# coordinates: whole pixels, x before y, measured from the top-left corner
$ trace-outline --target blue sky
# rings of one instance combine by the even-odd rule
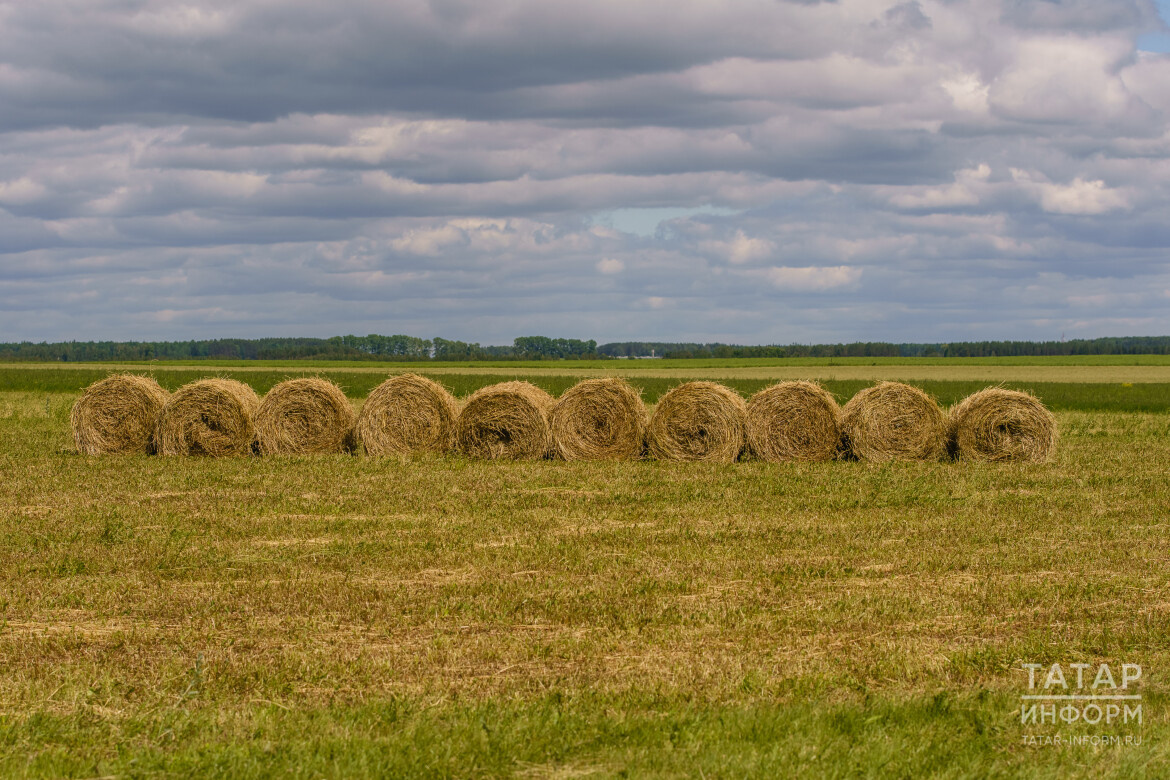
[[[1170,52],[1170,25],[1160,31],[1146,33],[1138,37],[1138,48],[1147,51],[1165,53]],[[1170,0],[1156,0],[1155,6],[1164,25],[1170,19]]]
[[[734,2],[499,0],[292,1],[0,0],[0,340],[166,339],[381,332],[503,343],[531,334],[612,340],[779,342],[1035,339],[1170,334],[1170,13],[1167,0],[738,0]]]

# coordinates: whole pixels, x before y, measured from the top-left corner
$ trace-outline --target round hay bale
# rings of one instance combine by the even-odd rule
[[[861,390],[842,409],[842,445],[845,456],[870,461],[905,460],[939,460],[947,454],[947,423],[945,415],[935,400],[920,389],[898,382],[883,382]]]
[[[416,452],[445,452],[453,447],[455,424],[458,414],[458,404],[449,391],[441,385],[425,377],[409,373],[388,378],[370,393],[357,419],[356,434],[368,455],[410,454]]]
[[[272,387],[264,397],[255,416],[256,438],[260,455],[344,453],[353,449],[353,436],[356,416],[352,405],[340,387],[326,379],[312,377],[286,380]]]
[[[660,460],[734,462],[744,448],[745,432],[746,403],[739,394],[720,384],[703,381],[694,381],[679,385],[669,391],[659,400],[647,429],[647,446],[649,456]]]
[[[990,387],[969,396],[956,405],[951,412],[951,441],[958,458],[963,460],[1044,462],[1053,458],[1058,438],[1055,418],[1039,399],[1027,393],[996,387]]]
[[[553,397],[543,390],[525,381],[509,381],[481,388],[469,397],[457,419],[455,437],[457,451],[472,457],[490,459],[539,459],[547,456],[552,444],[548,416],[554,403]]]
[[[646,410],[639,393],[624,378],[606,377],[581,381],[565,392],[556,402],[550,414],[550,424],[555,456],[565,460],[592,460],[603,459],[626,460],[639,457],[643,447],[647,416]]]
[[[153,378],[131,374],[115,374],[91,384],[73,406],[70,419],[72,433],[78,450],[84,455],[150,453],[154,451],[153,434],[161,411],[169,395]]]
[[[756,392],[748,402],[745,428],[748,451],[755,457],[767,461],[818,461],[831,460],[836,457],[840,440],[841,410],[834,397],[819,385],[809,381],[785,381]]]
[[[254,418],[260,403],[258,396],[250,386],[232,379],[213,378],[195,381],[182,387],[173,394],[163,408],[155,432],[156,446],[160,455],[203,455],[217,457],[251,454],[255,437]]]

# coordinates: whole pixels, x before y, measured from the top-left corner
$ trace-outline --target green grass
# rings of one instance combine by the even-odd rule
[[[1156,748],[1057,754],[1035,750],[1023,762],[1002,747],[1013,738],[1012,700],[985,690],[955,698],[945,693],[901,699],[857,695],[843,702],[697,704],[684,698],[632,694],[619,701],[586,692],[567,696],[557,691],[525,699],[424,702],[412,697],[391,696],[361,706],[294,709],[263,703],[227,716],[195,694],[155,715],[127,719],[115,728],[100,716],[39,716],[21,721],[13,730],[32,757],[13,769],[33,775],[69,776],[95,772],[117,775],[167,774],[245,777],[367,777],[582,776],[609,777],[677,776],[722,777],[1012,777],[1025,768],[1032,777],[1065,777],[1080,771],[1123,777],[1148,775],[1152,757],[1162,767],[1164,750]],[[122,746],[104,757],[94,747],[116,741]]]
[[[1170,668],[1169,414],[1058,411],[1062,440],[1057,462],[1045,465],[828,463],[824,464],[482,463],[451,456],[405,460],[339,456],[222,460],[79,456],[72,452],[66,419],[77,392],[0,391],[0,776],[604,777],[1162,777],[1170,773],[1166,670]],[[1141,746],[1052,748],[1023,745],[1024,735],[1059,731],[1018,723],[1023,662],[1142,664],[1145,723],[1107,732],[1141,736]],[[1064,735],[1107,733],[1076,725],[1059,729]]]
[[[1170,383],[1141,382],[1137,383],[1004,382],[1002,386],[1033,392],[1053,410],[1159,412],[1170,411]],[[197,370],[147,371],[164,387],[172,391],[189,382],[205,377],[228,375],[247,383],[262,394],[284,379],[295,376],[322,376],[337,382],[352,398],[363,398],[386,377],[382,373],[312,370],[301,371]],[[111,373],[104,369],[40,369],[0,368],[0,387],[5,390],[44,393],[77,392]],[[947,406],[987,386],[987,381],[964,381],[910,380],[910,384],[920,387]],[[465,396],[484,386],[515,378],[508,374],[472,374],[442,373],[429,376],[445,385],[458,396]],[[660,396],[687,378],[644,377],[635,375],[626,378],[641,391],[647,403],[655,403]],[[541,374],[523,377],[558,396],[581,379],[577,376]],[[865,380],[826,380],[820,382],[843,403],[859,390],[873,383]],[[770,379],[749,379],[733,378],[721,381],[747,397],[774,382]]]

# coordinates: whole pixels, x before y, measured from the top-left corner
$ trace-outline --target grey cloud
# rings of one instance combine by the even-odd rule
[[[174,338],[394,331],[500,343],[533,331],[618,341],[633,338],[759,341],[1027,337],[1170,331],[1169,57],[1132,52],[1150,7],[1130,2],[1005,4],[927,0],[902,4],[746,2],[733,12],[720,5],[420,2],[279,5],[195,3],[2,3],[0,79],[0,198],[0,338]],[[668,210],[656,234],[635,235],[608,228],[596,215],[627,208]]]
[[[897,28],[905,30],[924,30],[932,27],[931,19],[924,13],[921,4],[916,0],[894,6],[886,11],[884,15],[885,21]]]
[[[1117,2],[1101,2],[1097,0],[1004,0],[1002,16],[1005,22],[1023,28],[1051,30],[1073,30],[1091,32],[1120,29],[1127,30],[1145,30],[1157,25],[1157,12],[1151,0],[1121,0]]]
[[[38,220],[18,217],[0,208],[0,255],[25,252],[33,250],[59,246],[62,244],[57,235],[47,228]],[[0,278],[4,278],[6,273],[12,273],[19,270],[6,268],[4,264],[0,264]]]
[[[728,56],[808,56],[832,39],[829,30],[815,24],[819,9],[748,1],[733,15],[716,6],[682,6],[667,2],[589,4],[537,1],[508,4],[425,2],[380,3],[352,1],[325,6],[307,2],[173,5],[165,2],[59,4],[8,4],[6,22],[7,55],[13,68],[5,122],[15,128],[62,122],[87,126],[121,115],[145,118],[158,114],[250,121],[270,120],[291,113],[438,110],[453,113],[479,95],[536,86],[613,79],[636,74],[669,72]]]

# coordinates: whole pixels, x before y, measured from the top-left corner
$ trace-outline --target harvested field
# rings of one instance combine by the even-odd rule
[[[721,381],[754,380],[768,384],[785,380],[817,380],[823,382],[964,382],[985,385],[1006,383],[1111,384],[1170,384],[1170,355],[1130,356],[1120,355],[1077,358],[889,359],[876,358],[617,361],[559,361],[555,364],[513,362],[481,364],[474,363],[426,364],[424,373],[454,378],[499,375],[511,378],[621,376],[631,380],[644,379],[684,380],[701,379]],[[420,371],[419,363],[346,364],[333,361],[253,361],[247,366],[203,360],[196,364],[173,363],[149,365],[164,386],[167,373],[223,372],[278,375],[260,383],[270,387],[291,369],[347,375],[384,374],[389,370]],[[28,378],[38,372],[77,372],[142,371],[145,364],[0,364],[0,371],[15,371]]]
[[[529,776],[582,774],[648,776],[928,776],[956,766],[969,776],[1125,777],[1168,773],[1165,668],[1170,668],[1170,557],[1163,518],[1170,499],[1170,414],[1057,411],[1060,445],[1051,462],[849,462],[486,461],[429,453],[410,458],[89,458],[76,455],[68,420],[77,392],[0,391],[0,634],[0,775],[51,777],[162,775]],[[1019,718],[1029,663],[1141,664],[1145,723],[1111,732],[1142,737],[1140,745],[1035,747],[1027,736],[1100,734],[1083,723],[1024,727]]]

